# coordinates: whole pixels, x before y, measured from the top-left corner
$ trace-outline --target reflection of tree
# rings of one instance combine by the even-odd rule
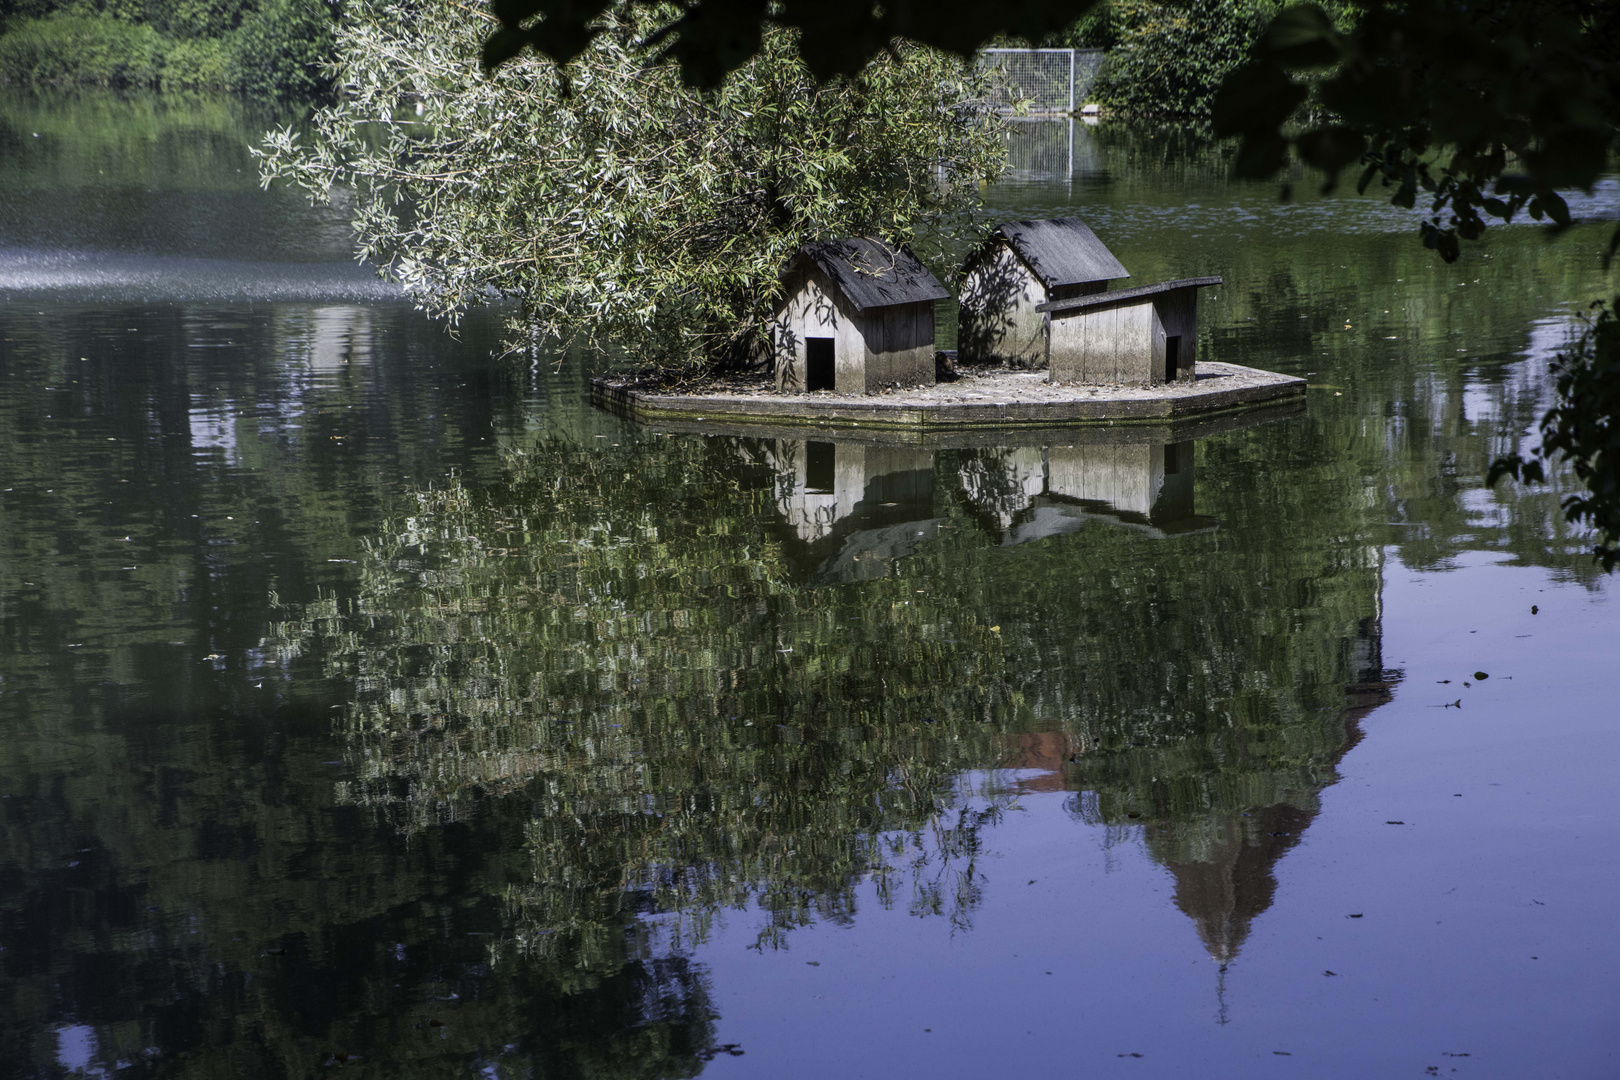
[[[772,915],[772,933],[814,917],[845,917],[859,878],[909,871],[925,909],[972,892],[938,884],[935,861],[954,852],[970,861],[981,816],[963,818],[952,777],[993,753],[987,717],[1001,710],[1001,652],[983,620],[945,599],[924,599],[902,581],[875,583],[860,597],[794,587],[764,510],[763,470],[743,493],[730,452],[696,441],[583,453],[546,443],[510,458],[509,484],[482,493],[455,483],[419,494],[420,510],[368,549],[355,605],[313,604],[279,631],[288,654],[319,637],[331,671],[354,681],[359,698],[344,716],[359,774],[343,798],[379,809],[409,831],[469,816],[491,795],[522,793],[534,810],[524,830],[531,871],[509,889],[520,950],[548,954],[564,948],[588,970],[622,963],[624,916],[680,910],[698,933],[710,912],[756,900]],[[949,830],[938,815],[954,806]]]
[[[357,600],[309,605],[276,634],[285,655],[314,647],[359,694],[342,719],[358,774],[341,798],[375,810],[412,834],[475,818],[489,799],[526,808],[524,869],[504,894],[515,920],[508,949],[605,972],[626,962],[626,928],[649,914],[680,912],[671,934],[701,934],[714,912],[756,901],[770,914],[767,939],[810,919],[850,917],[858,881],[871,875],[887,897],[909,880],[913,908],[966,914],[976,900],[979,832],[998,812],[963,793],[954,778],[992,762],[1029,766],[1045,755],[1097,824],[1145,826],[1150,851],[1185,880],[1182,902],[1218,950],[1235,951],[1249,919],[1269,902],[1270,865],[1286,846],[1257,825],[1311,815],[1346,746],[1343,687],[1375,679],[1377,559],[1345,558],[1324,570],[1312,541],[1293,551],[1254,533],[1297,525],[1308,495],[1298,493],[1281,508],[1238,513],[1240,564],[1265,552],[1265,590],[1207,533],[1179,537],[1115,527],[1106,516],[1081,519],[1071,534],[1005,548],[998,508],[1023,501],[1025,454],[949,450],[906,504],[870,498],[871,476],[852,468],[848,482],[867,496],[850,505],[928,516],[931,538],[879,579],[803,577],[796,558],[820,563],[821,553],[792,526],[808,448],[781,444],[765,455],[723,439],[669,439],[582,452],[546,442],[510,456],[507,484],[480,490],[456,482],[418,494],[418,510],[368,547]],[[1333,506],[1315,506],[1313,520],[1330,535]]]
[[[478,829],[457,825],[409,837],[366,826],[350,808],[331,805],[329,770],[310,751],[234,749],[206,706],[200,721],[164,727],[184,749],[82,731],[64,751],[61,736],[6,740],[0,835],[0,939],[7,945],[0,973],[0,1054],[9,1075],[58,1076],[56,1027],[64,1016],[86,1027],[95,1063],[129,1077],[308,1076],[349,1056],[364,1067],[411,1074],[497,1069],[500,1075],[649,1078],[694,1075],[714,1048],[714,1011],[705,979],[683,956],[644,936],[613,971],[580,972],[565,957],[491,966],[490,933],[506,923],[498,898],[508,859],[490,839],[516,830],[508,812],[491,802]],[[284,701],[276,726],[297,726],[307,705]],[[72,757],[73,770],[50,777],[56,754]],[[136,715],[133,724],[156,728],[155,718]]]
[[[492,966],[489,943],[507,934],[504,883],[521,872],[507,846],[530,819],[487,799],[477,820],[401,837],[332,799],[328,683],[314,657],[280,666],[259,649],[269,593],[306,597],[354,552],[351,523],[393,512],[370,478],[458,459],[455,445],[512,419],[490,395],[445,390],[465,369],[446,338],[381,308],[355,314],[284,304],[256,311],[170,306],[140,313],[59,311],[35,321],[7,312],[0,370],[14,389],[0,404],[0,470],[7,473],[0,581],[0,668],[6,738],[0,741],[0,1007],[0,1073],[58,1076],[56,1028],[67,1021],[93,1031],[94,1062],[125,1076],[311,1076],[344,1052],[376,1067],[463,1074],[493,1064],[513,1076],[691,1076],[713,1049],[713,1010],[701,972],[627,914],[619,922],[631,940],[617,969],[582,973],[565,956]],[[365,353],[368,320],[392,330],[390,349],[412,357],[411,376],[354,361]],[[195,440],[198,412],[222,418],[236,438],[229,453]],[[336,324],[348,345],[322,354],[319,336]]]

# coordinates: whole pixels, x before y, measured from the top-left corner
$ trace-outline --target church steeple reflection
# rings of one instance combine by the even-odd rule
[[[1072,815],[1093,824],[1143,823],[1142,838],[1149,855],[1169,870],[1175,882],[1174,904],[1190,919],[1205,950],[1223,969],[1238,956],[1256,918],[1270,908],[1277,889],[1277,864],[1302,838],[1321,810],[1320,793],[1339,779],[1338,764],[1362,739],[1361,720],[1390,699],[1401,673],[1383,668],[1380,623],[1373,615],[1361,621],[1355,640],[1348,643],[1355,680],[1346,686],[1343,704],[1323,726],[1315,750],[1302,761],[1256,762],[1250,776],[1240,759],[1229,764],[1231,787],[1265,793],[1272,798],[1253,806],[1228,798],[1226,807],[1206,806],[1190,812],[1178,812],[1170,798],[1154,800],[1155,792],[1105,793],[1109,798],[1078,796],[1069,802]],[[1091,790],[1084,754],[1072,754],[1049,764],[1053,775],[1063,775],[1067,785],[1081,794]],[[1148,808],[1119,812],[1127,803]]]

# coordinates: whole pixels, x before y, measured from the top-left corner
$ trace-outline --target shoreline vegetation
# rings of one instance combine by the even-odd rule
[[[69,0],[0,0],[0,83],[42,86],[96,86],[125,89],[232,91],[260,98],[313,99],[325,94],[330,85],[324,69],[334,55],[337,6],[318,0]]]
[[[306,98],[321,96],[331,88],[323,69],[335,56],[335,27],[342,14],[336,0],[25,0],[0,0],[0,84],[234,91],[259,97]],[[1283,4],[1269,0],[1220,0],[1195,12],[1163,0],[1106,0],[1065,30],[1035,43],[1044,47],[1104,48],[1109,55],[1090,99],[1116,116],[1208,119],[1219,82],[1247,57],[1256,39]],[[1353,7],[1330,4],[1330,13],[1342,29],[1355,20]]]
[[[1287,4],[1270,0],[1221,0],[1193,7],[1165,0],[1105,0],[1067,28],[1036,43],[1043,47],[1103,49],[1108,53],[1088,99],[1113,116],[1135,118],[1207,120],[1212,116],[1215,96],[1225,77],[1250,59],[1255,45],[1269,24]],[[1321,5],[1341,33],[1352,29],[1360,9],[1343,0],[1329,0]]]

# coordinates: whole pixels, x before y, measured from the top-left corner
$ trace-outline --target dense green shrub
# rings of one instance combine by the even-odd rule
[[[969,230],[981,180],[1001,174],[1007,160],[1001,125],[987,103],[988,76],[948,54],[900,43],[855,75],[820,84],[800,57],[795,32],[773,28],[757,55],[712,92],[693,91],[648,36],[673,9],[617,0],[603,17],[605,29],[564,72],[548,59],[525,53],[488,79],[468,63],[485,31],[458,0],[405,5],[388,0],[358,0],[347,7],[338,52],[344,95],[314,118],[313,131],[272,131],[261,152],[263,177],[294,182],[323,202],[342,187],[363,252],[404,284],[423,309],[452,319],[497,295],[518,298],[514,338],[605,343],[670,375],[770,361],[779,273],[803,242],[821,237],[868,236],[899,243]]]
[[[0,0],[0,34],[4,34],[6,25],[24,20],[42,18],[60,6],[60,0]]]
[[[231,70],[231,55],[228,42],[217,38],[198,37],[169,42],[161,83],[167,88],[204,89],[226,88],[232,85]]]
[[[1240,0],[1192,5],[1166,3],[1155,0],[1111,0],[1109,13],[1117,40],[1099,77],[1095,95],[1100,102],[1124,113],[1208,116],[1216,91],[1227,74],[1247,60],[1253,44],[1279,7],[1265,0]]]
[[[317,95],[326,85],[322,67],[334,54],[333,18],[327,6],[319,0],[268,0],[247,17],[231,39],[231,85],[241,92],[260,97],[305,97]]]
[[[1097,48],[1108,49],[1115,47],[1120,41],[1122,30],[1118,7],[1105,0],[1092,8],[1082,17],[1060,32],[1048,35],[1037,44],[1041,47],[1089,49]]]
[[[153,86],[161,84],[166,42],[153,27],[110,18],[58,15],[50,18],[20,20],[10,25],[0,39],[0,79],[33,83],[74,83],[113,86]]]
[[[234,30],[257,5],[258,0],[0,0],[0,29],[8,21],[56,16],[105,17],[125,22],[144,23],[169,38],[203,37],[219,38]]]
[[[253,9],[254,5],[240,0],[145,0],[146,19],[164,33],[177,39],[198,38],[222,38],[238,27]]]
[[[1515,452],[1492,463],[1486,482],[1489,487],[1506,475],[1527,483],[1544,483],[1558,462],[1568,462],[1587,490],[1565,496],[1562,505],[1567,521],[1593,529],[1597,535],[1591,552],[1607,573],[1620,564],[1620,446],[1620,425],[1613,421],[1620,411],[1620,296],[1611,303],[1598,301],[1582,335],[1557,357],[1552,367],[1556,380],[1557,402],[1540,421],[1540,446],[1530,450],[1528,458]]]
[[[10,21],[0,23],[0,82],[183,88],[233,89],[261,98],[306,98],[318,95],[326,86],[321,68],[333,52],[334,11],[320,0],[123,0],[76,0],[71,6],[50,10],[52,0],[0,0]]]

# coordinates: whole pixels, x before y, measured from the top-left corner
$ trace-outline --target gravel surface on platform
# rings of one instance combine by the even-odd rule
[[[1008,369],[963,370],[957,380],[924,387],[894,388],[863,395],[841,395],[826,391],[779,394],[767,379],[723,381],[699,393],[637,392],[661,400],[680,398],[720,401],[765,398],[784,403],[858,404],[873,406],[911,407],[968,404],[1095,402],[1116,401],[1155,401],[1292,381],[1293,377],[1236,365],[1205,361],[1199,363],[1197,383],[1102,385],[1051,384],[1046,372]]]

